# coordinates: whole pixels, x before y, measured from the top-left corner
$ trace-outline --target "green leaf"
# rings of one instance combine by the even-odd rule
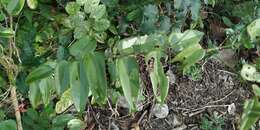
[[[29,91],[29,95],[28,96],[31,104],[33,108],[37,108],[38,105],[41,104],[42,98],[41,93],[39,87],[39,81],[34,82],[30,83]]]
[[[55,109],[56,113],[58,113],[58,114],[63,112],[69,108],[73,103],[72,97],[71,94],[71,90],[70,88],[66,90],[62,95],[60,99],[56,104]]]
[[[67,125],[69,129],[70,130],[81,130],[84,124],[84,122],[79,119],[73,119],[69,121]]]
[[[54,84],[54,80],[50,77],[46,77],[48,78],[43,79],[39,82],[39,86],[42,97],[42,100],[45,106],[49,105],[49,103],[51,99],[52,93],[51,93],[54,87],[53,84]]]
[[[63,60],[64,61],[60,61],[57,65],[55,69],[55,82],[56,92],[60,95],[66,90],[69,88],[69,63],[67,61]]]
[[[7,28],[1,27],[0,30],[0,37],[5,38],[9,38],[14,36],[14,31],[9,28]]]
[[[95,20],[94,28],[96,31],[101,32],[106,31],[110,26],[110,21],[106,19],[101,19],[96,21]]]
[[[99,5],[95,7],[92,11],[90,15],[90,17],[96,19],[94,20],[99,20],[100,19],[104,16],[106,12],[106,8],[105,5]]]
[[[84,111],[87,102],[88,96],[89,88],[88,84],[82,84],[81,80],[80,79],[80,74],[81,72],[79,70],[79,63],[77,62],[73,62],[70,67],[70,83],[71,91],[73,102],[77,110],[77,111],[81,112]],[[85,78],[84,80],[86,80]]]
[[[254,94],[256,95],[254,96],[260,97],[260,87],[259,89],[258,85],[254,84],[252,86]]]
[[[201,48],[202,47],[198,44],[194,44],[196,45],[193,45],[189,47],[188,47],[183,50],[178,54],[177,55],[172,61],[173,62],[179,61],[182,62],[182,65],[184,69],[185,69],[196,63],[200,60],[205,56],[205,50]]]
[[[150,77],[152,84],[154,94],[159,102],[163,104],[168,94],[169,86],[169,81],[165,73],[164,72],[163,66],[160,60],[163,56],[163,55],[160,50],[159,52],[158,50],[156,51],[150,52],[147,57],[147,61],[152,60],[154,61],[151,64],[152,67],[150,71]]]
[[[80,5],[75,2],[70,2],[68,3],[67,4],[65,8],[66,12],[71,15],[73,15],[78,14],[76,13],[80,11]]]
[[[6,9],[9,14],[15,16],[19,14],[23,8],[25,3],[25,0],[10,0],[6,3],[3,3]]]
[[[260,115],[260,103],[259,103],[257,98],[252,99],[254,100],[246,101],[246,102],[244,106],[244,111],[242,115],[240,130],[249,130],[256,122],[259,119]]]
[[[72,118],[73,120],[73,118],[72,114],[61,114],[63,115],[59,115],[55,117],[52,121],[52,124],[57,127],[57,126],[61,126],[65,127],[67,124],[67,122],[71,120]]]
[[[200,16],[201,2],[200,0],[192,0],[192,3],[190,8],[192,16],[192,19],[196,21],[198,20]]]
[[[251,39],[251,41],[256,42],[254,41],[259,40],[260,34],[260,19],[257,19],[252,22],[252,23],[247,26],[247,31]]]
[[[86,13],[90,13],[99,5],[100,1],[101,0],[85,0],[84,9],[84,10]]]
[[[27,4],[30,9],[36,9],[38,5],[38,0],[27,0]]]
[[[185,48],[189,47],[195,44],[198,44],[200,40],[201,40],[203,36],[203,32],[198,31],[194,30],[187,30],[183,33],[173,32],[169,37],[169,42],[172,44],[173,48],[179,48],[181,50]]]
[[[107,98],[107,80],[105,70],[105,59],[104,54],[97,52],[93,52],[95,53],[90,53],[86,54],[82,62],[83,71],[84,71],[88,80],[88,83],[91,91],[94,97],[95,101],[100,104],[104,104]]]
[[[6,121],[1,121],[0,124],[0,130],[17,130],[16,122],[13,120],[4,120]]]
[[[96,41],[92,37],[86,36],[77,41],[69,48],[70,54],[74,56],[78,59],[81,59],[86,53],[90,53],[94,51],[97,45]]]
[[[139,75],[138,66],[136,62],[136,59],[131,57],[122,57],[124,58],[117,59],[116,64],[118,74],[120,82],[121,85],[123,89],[124,95],[132,111],[136,109],[136,104],[135,104],[137,100],[139,89]]]
[[[27,75],[26,81],[28,84],[33,82],[37,80],[43,79],[43,78],[47,77],[52,74],[53,68],[48,65],[42,65],[32,71],[28,76]]]

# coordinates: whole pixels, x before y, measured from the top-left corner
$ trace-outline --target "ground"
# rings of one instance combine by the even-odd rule
[[[115,114],[115,109],[112,111],[111,107],[106,107],[109,109],[94,109],[95,113],[95,123],[92,124],[97,128],[101,128],[105,129],[110,127],[110,130],[117,130],[117,128],[124,129],[129,129],[138,130],[139,126],[140,129],[153,130],[201,130],[202,117],[213,117],[214,113],[219,117],[224,118],[224,124],[221,128],[224,130],[235,130],[239,128],[239,120],[241,116],[243,108],[243,104],[246,99],[250,99],[253,95],[251,88],[249,84],[243,83],[239,77],[238,73],[232,72],[229,68],[224,66],[222,62],[213,58],[204,62],[201,62],[202,68],[202,75],[203,79],[196,81],[194,81],[183,75],[177,72],[172,68],[174,73],[176,72],[176,82],[170,85],[169,94],[167,98],[167,104],[169,108],[169,114],[166,118],[160,119],[156,118],[151,112],[151,108],[155,104],[145,105],[143,110],[131,115],[127,114],[127,110],[118,108],[117,111],[119,115]]]

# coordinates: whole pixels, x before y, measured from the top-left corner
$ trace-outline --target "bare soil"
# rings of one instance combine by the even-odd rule
[[[203,79],[196,81],[191,80],[186,76],[182,76],[182,74],[177,74],[176,79],[177,77],[176,83],[170,86],[169,93],[167,100],[167,104],[169,108],[169,115],[163,119],[158,119],[152,115],[151,111],[153,104],[152,103],[145,105],[143,110],[134,114],[129,115],[125,109],[117,108],[111,109],[111,107],[107,107],[107,109],[94,109],[95,115],[95,128],[100,129],[104,129],[117,130],[117,128],[124,130],[130,129],[135,130],[141,129],[148,130],[200,130],[201,121],[206,115],[213,116],[213,113],[217,114],[225,120],[222,130],[237,130],[239,127],[239,122],[243,109],[243,104],[245,100],[251,98],[253,95],[250,85],[245,83],[241,83],[239,75],[228,70],[222,63],[215,59],[211,59],[201,63],[203,70]],[[235,109],[230,109],[232,104],[235,105]],[[174,72],[176,72],[174,68],[170,68]]]

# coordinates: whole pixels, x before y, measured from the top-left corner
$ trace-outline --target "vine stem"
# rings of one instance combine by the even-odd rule
[[[11,90],[11,98],[12,104],[14,108],[16,120],[17,126],[17,130],[23,130],[21,118],[21,114],[19,108],[17,96],[15,82],[16,75],[15,77],[13,74],[12,79],[9,79]],[[11,39],[10,37],[9,43],[10,49],[9,47],[10,51],[9,52],[10,58],[12,58],[13,50],[14,49],[16,48],[13,48],[15,44],[14,41],[14,37],[12,37]],[[13,18],[14,17],[10,16],[10,29],[13,30]]]
[[[16,120],[17,124],[17,130],[23,130],[21,118],[20,110],[19,109],[17,97],[16,88],[15,86],[10,86],[11,88],[11,97],[13,108],[14,106]]]

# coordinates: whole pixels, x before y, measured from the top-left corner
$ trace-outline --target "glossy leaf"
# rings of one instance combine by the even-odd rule
[[[15,16],[19,14],[22,10],[24,6],[25,2],[25,0],[9,0],[7,4],[6,2],[6,5],[4,5],[6,9],[9,14]]]
[[[163,52],[157,51],[152,51],[154,52],[150,52],[147,57],[147,61],[152,60],[154,61],[149,65],[147,66],[152,66],[150,72],[150,77],[152,84],[154,94],[159,102],[164,103],[165,100],[167,95],[168,95],[169,85],[169,81],[165,73],[164,72],[163,66],[160,60],[162,58],[163,54],[160,54]]]
[[[73,102],[78,112],[84,111],[85,107],[87,102],[88,96],[89,87],[88,84],[81,84],[84,83],[80,81],[79,62],[73,62],[70,67],[70,85],[71,91]],[[84,80],[86,80],[85,78]]]
[[[139,75],[138,66],[135,59],[131,57],[125,57],[118,59],[116,63],[117,70],[120,82],[121,85],[123,89],[124,95],[132,111],[136,109],[136,105],[135,103],[137,100],[139,89]]]
[[[36,9],[38,5],[38,0],[27,0],[27,4],[30,9]]]
[[[70,53],[78,59],[81,59],[86,53],[90,53],[94,51],[97,45],[96,40],[91,37],[87,36],[85,37],[84,37],[74,43],[69,49]]]
[[[82,66],[88,80],[88,82],[91,92],[93,95],[95,99],[96,102],[100,104],[106,103],[105,102],[107,98],[107,80],[105,70],[105,58],[103,54],[98,52],[96,52],[92,53],[86,54],[82,62],[83,65]]]
[[[31,82],[29,89],[29,95],[28,95],[30,102],[31,103],[33,108],[37,108],[37,106],[41,104],[42,98],[42,97],[39,86],[39,81],[37,81],[32,83]]]
[[[39,88],[42,96],[42,100],[45,106],[49,105],[49,103],[51,99],[51,97],[52,91],[54,87],[53,83],[54,85],[54,80],[50,77],[46,77],[48,78],[42,79],[39,83]]]
[[[55,82],[56,92],[60,95],[66,90],[69,88],[69,75],[70,75],[69,71],[70,73],[69,68],[69,64],[68,62],[63,60],[64,61],[60,61],[57,65],[55,69]]]
[[[56,104],[55,109],[56,113],[58,113],[58,114],[63,112],[69,108],[73,103],[71,92],[71,89],[67,89],[62,95],[60,99]]]
[[[47,77],[52,74],[53,70],[53,68],[51,66],[47,65],[42,65],[32,71],[28,76],[27,75],[26,81],[28,84],[33,82],[44,78]]]

